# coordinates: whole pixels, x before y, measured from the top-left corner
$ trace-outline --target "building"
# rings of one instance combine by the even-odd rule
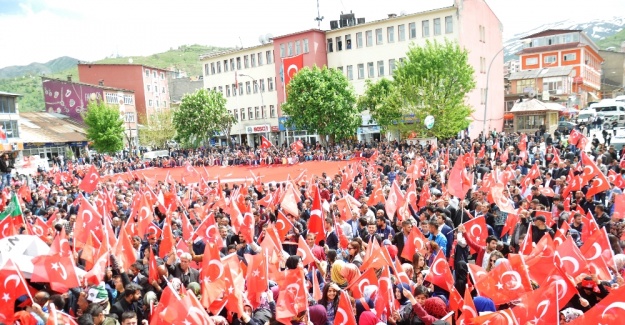
[[[540,98],[541,101],[548,102],[556,102],[564,106],[571,106],[573,97],[576,95],[574,89],[574,79],[575,71],[572,66],[560,66],[562,67],[544,68],[521,71],[510,74],[508,78],[510,85],[510,93],[518,97],[525,96],[533,98]]]
[[[252,145],[260,143],[257,135],[262,134],[276,144],[287,143],[297,139],[315,141],[317,136],[304,130],[288,130],[283,126],[287,117],[282,115],[281,106],[285,99],[283,75],[293,72],[282,64],[284,60],[302,56],[303,66],[325,66],[341,70],[353,85],[357,95],[363,94],[366,79],[374,81],[380,78],[392,78],[392,72],[403,59],[411,44],[422,45],[428,40],[442,42],[446,39],[456,42],[469,51],[469,62],[475,69],[476,89],[467,95],[467,102],[475,111],[472,115],[473,120],[468,130],[471,137],[475,138],[484,130],[502,130],[504,109],[503,58],[499,53],[503,47],[501,23],[484,0],[454,0],[452,6],[406,15],[390,15],[385,19],[369,22],[350,13],[341,15],[339,20],[331,21],[331,30],[325,31],[314,29],[278,36],[258,46],[208,55],[201,58],[204,70],[204,87],[223,92],[228,101],[228,110],[237,117],[238,121],[232,132],[236,140]],[[358,132],[360,139],[380,138],[379,128],[364,112],[362,125]],[[492,65],[489,78],[488,73],[490,61]],[[488,92],[488,97],[486,87],[496,90]],[[488,104],[488,114],[484,114]]]
[[[126,89],[83,83],[66,80],[53,79],[42,77],[42,85],[44,94],[45,108],[47,112],[61,114],[68,117],[79,124],[83,123],[82,113],[86,111],[88,103],[93,100],[103,100],[106,104],[118,107],[121,115],[125,122],[126,134],[125,140],[127,146],[129,142],[134,146],[138,145],[137,126],[137,112],[135,104],[135,95],[134,91]]]
[[[86,137],[86,132],[83,124],[66,115],[53,112],[27,112],[22,114],[19,122],[24,144],[22,153],[24,157],[37,156],[43,158],[47,158],[49,162],[56,157],[66,157],[71,156],[76,157],[86,155],[88,143]]]
[[[170,105],[173,107],[177,107],[180,103],[183,96],[187,94],[193,93],[199,89],[202,89],[204,85],[203,80],[197,78],[181,77],[176,77],[175,79],[173,74],[169,74],[169,78],[170,100]]]
[[[21,138],[21,132],[19,125],[20,115],[18,107],[18,99],[22,95],[0,91],[0,151],[7,153],[11,153],[13,157],[17,156],[18,152],[23,149],[23,142]]]
[[[170,108],[170,93],[167,75],[168,71],[164,69],[137,64],[104,64],[78,63],[78,72],[80,81],[88,84],[112,87],[130,90],[134,92],[135,98],[135,104],[138,120],[140,121],[146,116],[162,110],[166,110]]]
[[[616,96],[625,94],[625,92],[623,88],[625,84],[625,43],[624,41],[620,51],[616,51],[616,49],[604,50],[598,51],[604,60],[602,67],[601,88],[601,98],[615,98]]]
[[[504,75],[508,75],[512,73],[520,71],[520,61],[518,60],[510,60],[504,63]]]
[[[573,67],[573,82],[572,91],[575,95],[571,103],[578,108],[586,107],[589,102],[598,101],[601,81],[601,65],[603,60],[599,53],[599,47],[581,30],[567,30],[549,29],[523,38],[524,44],[522,50],[518,53],[521,64],[521,71],[540,69],[548,69],[560,67]],[[532,81],[528,79],[526,88],[539,92],[536,85],[532,85]]]

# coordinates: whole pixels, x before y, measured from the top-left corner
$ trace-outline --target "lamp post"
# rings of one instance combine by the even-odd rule
[[[487,76],[485,92],[484,106],[484,110],[483,131],[483,141],[485,144],[486,140],[486,126],[487,118],[488,96],[488,91],[489,85],[490,71],[493,63],[499,54],[503,52],[504,48],[502,47],[494,56],[491,60],[487,71]]]
[[[238,76],[248,77],[249,78],[254,82],[255,82],[259,92],[261,100],[261,115],[263,111],[264,113],[264,105],[263,92],[261,88],[260,90],[260,86],[256,79],[251,76],[246,74],[238,73]],[[267,132],[265,132],[265,136],[267,137],[268,136]],[[264,116],[263,117],[264,119]]]

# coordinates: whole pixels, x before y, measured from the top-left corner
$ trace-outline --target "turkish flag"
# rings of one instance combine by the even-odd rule
[[[255,309],[260,305],[261,295],[268,290],[268,267],[267,256],[263,253],[255,255],[245,254],[248,265],[246,280],[246,286],[249,299]]]
[[[292,216],[299,216],[299,210],[297,204],[299,199],[299,195],[292,190],[293,185],[289,185],[289,188],[285,192],[281,199],[280,204],[281,209],[286,213],[290,214]]]
[[[307,298],[308,294],[304,281],[304,274],[302,269],[295,269],[293,270],[288,270],[284,271],[285,277],[283,281],[279,285],[280,290],[276,306],[276,318],[280,320],[286,318],[290,319],[308,308]]]
[[[516,213],[517,210],[515,210],[515,213],[508,213],[505,223],[502,229],[502,237],[506,234],[512,234],[513,231],[519,221],[520,217]]]
[[[452,195],[461,199],[465,197],[467,192],[469,188],[465,184],[463,174],[466,174],[465,167],[465,161],[466,160],[459,156],[450,172],[449,176],[448,185],[448,192]]]
[[[607,179],[603,173],[600,173],[596,178],[592,180],[592,185],[588,190],[586,194],[586,198],[590,200],[593,196],[597,194],[606,191],[610,190],[610,186]]]
[[[470,320],[469,324],[479,324],[500,325],[514,325],[519,324],[515,320],[515,316],[512,310],[508,308],[506,309],[476,317]]]
[[[573,145],[577,145],[579,141],[582,137],[584,137],[582,133],[576,129],[572,129],[568,139],[569,143]]]
[[[608,172],[608,180],[616,186],[621,189],[625,188],[625,181],[621,175],[616,173],[614,170],[610,169]]]
[[[594,162],[588,156],[583,150],[581,153],[581,161],[583,165],[583,171],[582,178],[584,182],[585,183],[589,182],[592,178],[602,173],[601,172],[600,170]]]
[[[364,287],[371,285],[375,285],[377,282],[377,278],[376,273],[374,268],[369,268],[359,276],[351,281],[346,289],[350,290],[352,294],[355,299],[359,299],[363,297]]]
[[[472,219],[464,223],[465,230],[467,231],[463,234],[468,238],[474,243],[480,246],[485,246],[485,241],[488,236],[488,232],[486,224],[485,217],[484,216],[480,216]],[[471,248],[471,255],[476,252]]]
[[[386,251],[386,247],[380,247],[377,240],[373,239],[371,244],[368,247],[364,257],[363,262],[360,268],[361,271],[370,268],[378,269],[384,266],[389,266],[392,264],[392,260],[387,257],[383,252]]]
[[[356,325],[357,323],[350,300],[346,291],[340,292],[339,302],[335,314],[334,325]]]
[[[423,186],[423,187],[421,192],[419,198],[417,205],[418,208],[422,208],[426,206],[429,199],[430,201],[431,197],[431,193],[428,185]],[[414,183],[415,182],[411,182],[411,187]]]
[[[153,281],[158,281],[159,277],[157,267],[158,266],[152,249],[149,249],[149,259],[148,264],[149,262],[148,269],[148,283],[153,283]]]
[[[394,181],[389,192],[385,205],[385,210],[389,218],[393,219],[399,207],[403,205],[404,200],[403,195],[400,188],[396,181]],[[399,219],[402,220],[403,216],[398,216]]]
[[[313,255],[311,250],[304,239],[303,240],[303,236],[299,236],[297,252],[297,256],[299,256],[302,258],[302,262],[305,266],[315,262],[315,259]]]
[[[60,254],[62,256],[70,256],[72,253],[70,245],[65,232],[65,227],[63,227],[60,233],[56,235],[50,247],[48,254],[52,255],[56,254]]]
[[[604,227],[593,233],[586,239],[584,239],[584,244],[580,249],[581,253],[586,259],[591,274],[596,274],[599,279],[602,280],[608,281],[612,279],[609,271],[608,266],[614,267],[613,262],[613,253]]]
[[[170,221],[171,217],[168,215],[163,225],[161,241],[159,245],[159,257],[164,259],[172,250],[175,246],[175,240],[172,231]]]
[[[224,266],[220,258],[219,252],[219,248],[215,245],[213,243],[207,242],[205,248],[201,266],[200,274],[199,278],[201,283],[202,303],[204,306],[208,306],[223,294],[222,293],[226,288],[226,284],[223,277],[224,273]]]
[[[93,232],[98,238],[102,238],[103,233],[102,228],[103,226],[102,221],[102,217],[90,203],[81,194],[80,199],[80,206],[76,218],[74,233],[74,246],[77,248],[82,248],[87,241],[90,232]]]
[[[516,211],[513,205],[509,199],[505,197],[503,192],[506,188],[503,183],[496,183],[491,186],[490,191],[494,202],[499,208],[503,212],[510,214],[514,213]],[[478,242],[480,245],[482,244]]]
[[[471,291],[467,285],[463,302],[464,302],[461,308],[462,315],[458,319],[458,324],[464,325],[466,324],[470,324],[470,320],[475,317],[479,315],[474,303],[473,299],[471,295]]]
[[[308,233],[316,234],[316,244],[318,244],[323,240],[325,240],[325,223],[321,199],[319,190],[317,185],[312,185],[312,191],[313,199],[312,206],[308,223]]]
[[[72,256],[64,257],[59,254],[54,255],[44,255],[36,257],[33,261],[34,269],[31,281],[36,282],[49,282],[52,289],[57,292],[62,293],[69,291],[70,288],[74,288],[80,286],[79,280],[75,271],[75,266]]]
[[[374,206],[380,203],[386,204],[386,200],[383,194],[381,183],[379,179],[376,179],[374,184],[374,188],[371,194],[368,199],[367,204],[369,206]]]
[[[91,270],[85,274],[84,278],[88,284],[95,285],[99,285],[101,281],[103,281],[106,272],[106,268],[109,261],[109,254],[104,252],[100,257],[96,259]]]
[[[125,228],[122,228],[120,233],[119,238],[114,248],[112,253],[116,256],[120,264],[124,269],[128,269],[136,260],[136,256],[135,251],[132,245],[131,238],[126,233]]]
[[[608,296],[602,299],[582,316],[569,323],[574,325],[589,324],[621,324],[625,316],[625,303],[623,303],[623,298],[625,295],[625,286],[620,286],[616,289],[611,290]]]
[[[7,217],[7,218],[0,220],[0,239],[13,236],[18,235],[18,233],[16,229],[12,218]]]
[[[302,69],[304,65],[303,60],[303,54],[283,59],[284,78],[284,82],[285,96],[286,98],[286,90],[288,85],[295,75]]]
[[[433,261],[429,272],[424,280],[429,282],[445,290],[449,290],[450,287],[454,285],[454,278],[451,271],[444,254],[443,254],[442,250],[439,250]]]
[[[422,254],[428,250],[426,246],[427,240],[422,233],[418,227],[414,226],[413,225],[412,229],[405,242],[402,250],[401,257],[413,262],[413,257],[415,252],[419,252]]]
[[[14,311],[14,303],[17,298],[28,293],[28,288],[20,272],[17,267],[11,259],[7,259],[6,263],[0,269],[0,298],[2,302],[0,305],[0,321],[3,321],[7,324],[12,324],[12,322]]]
[[[375,310],[377,315],[390,314],[390,308],[393,306],[394,298],[395,298],[388,265],[382,268],[381,276],[378,279],[378,292],[377,296],[375,300]],[[388,313],[384,312],[387,308],[389,309]]]
[[[485,156],[485,147],[486,146],[482,145],[479,151],[477,156],[479,159],[483,159]]]
[[[95,166],[96,165],[91,165],[90,169],[89,170],[84,176],[79,186],[79,189],[88,193],[92,193],[96,188],[99,182],[100,178],[99,174]]]
[[[570,275],[574,278],[576,278],[582,274],[588,274],[588,265],[586,259],[571,237],[567,237],[556,249],[555,256],[555,264],[564,270],[566,274]]]
[[[508,148],[507,147],[503,154],[501,154],[500,159],[502,162],[503,163],[507,163],[507,162],[509,158]]]
[[[481,295],[491,298],[496,305],[504,304],[516,299],[531,288],[525,288],[523,285],[523,280],[521,274],[513,268],[509,261],[504,259],[504,260],[489,272],[487,276],[481,279],[475,283],[475,287]]]
[[[291,149],[294,151],[299,153],[304,147],[302,142],[300,141],[302,140],[297,140],[291,144]]]
[[[268,149],[272,147],[272,143],[266,138],[263,136],[261,136],[261,143],[260,145],[261,149]]]

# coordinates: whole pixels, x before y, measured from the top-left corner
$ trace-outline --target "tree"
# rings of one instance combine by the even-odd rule
[[[195,93],[185,95],[182,99],[180,106],[173,114],[173,124],[176,131],[176,138],[181,144],[196,146],[221,132],[226,136],[229,145],[231,145],[230,131],[235,121],[234,116],[229,113],[225,106],[226,100],[221,92],[211,91],[204,89],[199,89]]]
[[[149,146],[163,148],[167,146],[167,141],[173,139],[176,135],[176,131],[173,124],[174,109],[167,110],[163,110],[153,113],[146,117],[142,116],[140,119],[141,124],[144,125],[139,134],[141,144],[145,146]]]
[[[109,106],[102,101],[90,101],[85,112],[82,114],[83,120],[87,128],[87,139],[92,142],[91,147],[100,153],[114,153],[123,149],[124,145],[124,132],[123,121],[118,107]]]
[[[354,136],[361,123],[361,117],[356,106],[356,99],[353,89],[346,78],[339,70],[315,67],[311,69],[307,67],[298,72],[289,83],[287,90],[287,101],[282,105],[282,109],[289,117],[287,123],[289,127],[294,126],[298,129],[317,133],[320,137],[321,144],[325,144],[327,138],[332,144],[336,141]]]
[[[411,46],[404,61],[393,73],[393,91],[388,99],[383,102],[387,111],[399,110],[404,117],[398,126],[406,130],[414,130],[421,136],[433,136],[444,138],[455,136],[458,132],[467,128],[470,123],[469,117],[474,110],[464,102],[468,93],[475,88],[474,69],[469,63],[467,50],[461,49],[457,43],[447,41],[443,44],[436,42],[426,41],[425,45],[420,47]],[[428,130],[421,122],[427,115],[432,115],[436,121],[432,129]]]
[[[396,90],[393,81],[384,78],[372,83],[371,80],[366,80],[365,89],[365,93],[359,97],[357,103],[359,110],[363,111],[368,109],[372,118],[382,129],[384,133],[390,129],[396,128],[398,124],[402,121],[403,115],[400,105],[394,105],[391,101],[395,99],[395,96],[391,96]]]

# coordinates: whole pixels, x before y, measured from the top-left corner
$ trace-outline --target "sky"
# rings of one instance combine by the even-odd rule
[[[179,0],[175,1],[119,0],[96,1],[92,0],[0,0],[0,67],[48,61],[61,56],[69,56],[85,61],[94,61],[113,55],[131,56],[155,54],[184,44],[197,44],[229,47],[258,45],[259,35],[269,33],[275,36],[317,27],[317,0]],[[581,0],[486,0],[504,25],[504,38],[546,23],[570,19],[577,21],[611,17],[613,13],[625,13],[625,1],[607,0],[593,0],[591,5]],[[391,13],[410,13],[452,5],[454,0],[319,0],[319,8],[324,19],[321,24],[321,29],[329,29],[329,21],[338,19],[341,12],[353,11],[357,17],[363,17],[368,21],[384,18]]]

